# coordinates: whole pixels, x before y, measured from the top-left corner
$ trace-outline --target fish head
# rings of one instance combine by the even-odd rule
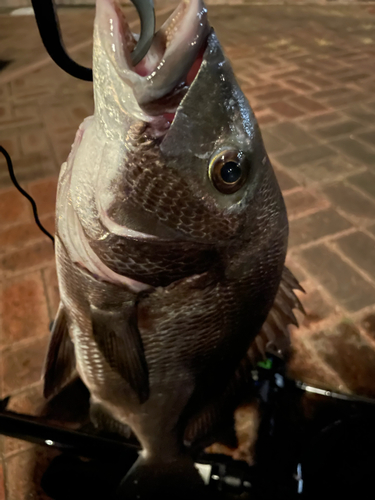
[[[110,136],[118,124],[123,131],[126,120],[130,124],[137,120],[158,125],[160,129],[159,133],[163,133],[163,124],[168,127],[168,120],[163,115],[169,111],[174,112],[187,88],[186,82],[187,76],[204,45],[210,28],[207,19],[207,10],[201,0],[183,0],[168,19],[156,33],[146,56],[135,67],[132,62],[131,54],[140,36],[133,33],[119,5],[116,0],[97,0],[94,34],[93,67],[95,104],[95,113]]]
[[[106,153],[102,153],[96,195],[101,223],[111,232],[119,235],[168,241],[171,245],[185,241],[204,246],[211,245],[230,256],[244,245],[251,252],[263,252],[264,248],[276,247],[279,261],[283,262],[286,250],[288,227],[285,207],[279,187],[263,143],[261,133],[253,112],[237,81],[214,31],[208,23],[207,12],[202,0],[183,0],[171,16],[156,34],[148,54],[136,67],[132,65],[131,56],[136,40],[115,0],[97,0],[94,47],[95,118],[106,139]]]

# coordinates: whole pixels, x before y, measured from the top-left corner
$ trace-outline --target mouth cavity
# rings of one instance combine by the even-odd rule
[[[207,11],[202,0],[183,0],[169,18],[156,33],[149,51],[139,64],[133,66],[131,59],[131,53],[136,45],[138,36],[132,33],[123,13],[116,0],[97,0],[97,12],[96,21],[100,38],[107,55],[121,78],[131,87],[140,107],[149,115],[163,115],[168,121],[172,121],[177,108],[197,74],[201,65],[210,29],[207,19]]]

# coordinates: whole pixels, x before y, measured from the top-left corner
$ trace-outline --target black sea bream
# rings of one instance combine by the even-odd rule
[[[261,348],[262,338],[278,342],[273,332],[294,319],[291,310],[297,303],[292,289],[298,285],[284,265],[289,227],[284,202],[251,107],[240,88],[213,29],[208,24],[206,8],[201,0],[184,0],[158,32],[146,57],[134,68],[130,56],[136,42],[115,0],[97,0],[93,61],[95,113],[80,125],[68,160],[61,168],[57,200],[56,256],[61,303],[54,326],[45,372],[45,395],[55,394],[69,379],[75,368],[90,392],[92,420],[126,435],[131,428],[144,450],[127,478],[128,498],[151,498],[157,492],[175,498],[189,498],[200,479],[191,459],[191,449],[209,441],[213,428],[233,409],[250,353]]]

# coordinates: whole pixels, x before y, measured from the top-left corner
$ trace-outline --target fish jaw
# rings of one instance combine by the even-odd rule
[[[162,115],[168,112],[174,112],[186,90],[185,82],[190,69],[202,49],[209,31],[205,6],[201,0],[183,0],[173,13],[156,34],[148,53],[140,63],[134,67],[131,60],[131,52],[135,45],[137,36],[132,34],[116,0],[97,0],[94,34],[93,68],[94,82],[95,112],[108,135],[113,134],[113,128],[119,128],[123,130],[125,126],[136,120],[154,124],[163,131],[168,125],[168,120]],[[159,106],[154,104],[166,97],[168,102],[164,102]]]

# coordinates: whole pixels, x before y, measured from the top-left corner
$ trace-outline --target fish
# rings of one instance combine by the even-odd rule
[[[137,42],[116,0],[97,0],[94,28],[93,63],[94,114],[83,121],[78,130],[67,161],[61,167],[57,191],[55,247],[60,303],[52,331],[44,371],[44,394],[49,399],[67,384],[76,371],[90,392],[90,416],[95,425],[127,437],[134,434],[143,450],[120,486],[120,498],[153,498],[159,494],[166,498],[208,498],[201,478],[194,465],[194,454],[215,438],[215,432],[235,409],[242,393],[250,387],[249,374],[257,356],[263,356],[270,343],[281,353],[288,341],[287,323],[297,323],[292,309],[302,307],[294,292],[300,285],[285,265],[288,237],[288,220],[284,201],[254,114],[235,77],[213,28],[209,24],[206,8],[202,0],[183,0],[156,34],[145,58],[134,68],[130,54]]]

